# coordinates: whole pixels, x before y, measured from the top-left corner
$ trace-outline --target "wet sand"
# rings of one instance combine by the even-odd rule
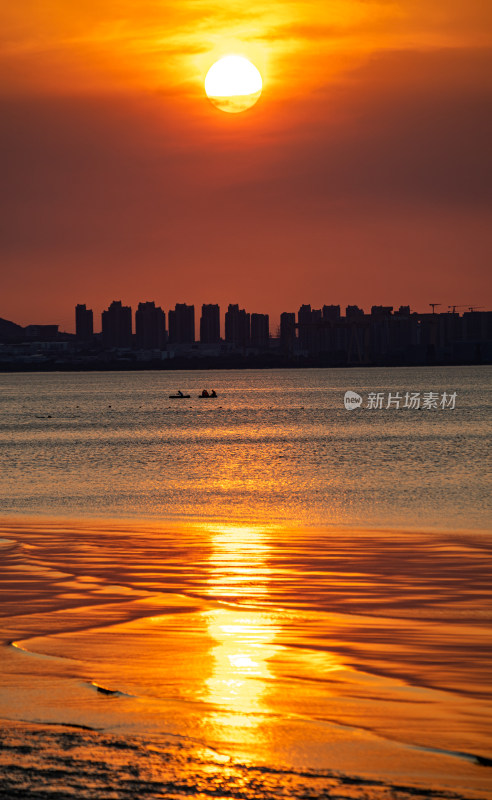
[[[490,655],[492,540],[485,532],[298,530],[277,526],[200,525],[17,518],[3,521],[0,531],[1,657],[0,681],[1,789],[3,797],[217,797],[492,797]]]

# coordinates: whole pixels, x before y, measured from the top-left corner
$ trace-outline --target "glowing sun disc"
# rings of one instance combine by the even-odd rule
[[[245,56],[229,55],[222,58],[215,62],[209,70],[205,79],[205,91],[207,96],[214,105],[221,110],[231,113],[236,113],[246,110],[255,104],[261,95],[262,87],[262,79],[259,71]]]

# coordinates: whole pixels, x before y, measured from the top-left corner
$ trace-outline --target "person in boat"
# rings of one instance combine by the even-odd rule
[[[177,396],[182,397],[184,397],[184,395],[182,391],[180,390],[177,391]]]
[[[210,396],[207,390],[205,389],[204,388],[201,394],[201,397],[207,398],[210,397]]]
[[[215,398],[217,397],[217,395],[214,389],[213,389],[210,395],[210,397]]]

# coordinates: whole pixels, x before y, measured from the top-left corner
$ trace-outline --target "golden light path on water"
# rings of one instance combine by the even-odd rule
[[[268,710],[264,698],[267,682],[275,679],[269,667],[269,661],[278,649],[275,644],[275,627],[267,622],[261,613],[248,614],[248,608],[225,607],[205,613],[209,635],[216,643],[211,652],[213,659],[213,672],[206,682],[209,701],[219,708],[211,714],[211,723],[215,728],[240,729],[243,740],[261,737],[261,714]],[[267,599],[269,570],[265,560],[268,548],[262,528],[225,526],[212,531],[212,551],[209,570],[210,593],[230,597],[247,605]]]
[[[480,536],[470,548],[459,542],[383,532],[303,531],[280,525],[227,524],[183,525],[86,522],[38,523],[25,527],[14,524],[4,532],[10,543],[0,573],[17,588],[2,624],[4,677],[0,676],[0,716],[153,737],[166,736],[209,748],[226,763],[229,758],[270,768],[330,770],[373,778],[388,775],[399,782],[412,776],[444,786],[485,786],[488,777],[468,754],[488,752],[483,729],[488,714],[482,690],[484,629],[461,622],[456,612],[457,574],[475,576],[470,595],[463,596],[464,613],[481,575]],[[24,618],[18,614],[18,595],[29,587],[33,595]],[[475,696],[470,695],[470,651],[477,654],[472,660]],[[452,607],[448,609],[446,584],[452,586]],[[440,590],[442,607],[434,605]]]
[[[228,598],[223,607],[203,612],[208,634],[215,643],[211,650],[212,662],[212,674],[205,681],[206,689],[205,700],[215,708],[209,714],[209,722],[219,739],[229,742],[236,740],[245,748],[261,745],[267,753],[275,737],[268,723],[273,708],[272,699],[277,692],[278,677],[272,662],[285,649],[279,640],[282,636],[284,611],[280,615],[273,606],[269,584],[274,578],[274,570],[268,566],[268,560],[272,555],[271,537],[274,530],[264,526],[210,525],[211,551],[207,577],[210,596]],[[336,656],[326,653],[323,658],[324,671],[341,668],[342,664]]]

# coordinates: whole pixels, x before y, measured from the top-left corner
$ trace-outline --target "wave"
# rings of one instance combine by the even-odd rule
[[[86,683],[87,685],[99,693],[106,696],[117,697],[125,697],[132,698],[136,696],[116,689],[112,689],[99,684],[95,681],[91,681]]]

